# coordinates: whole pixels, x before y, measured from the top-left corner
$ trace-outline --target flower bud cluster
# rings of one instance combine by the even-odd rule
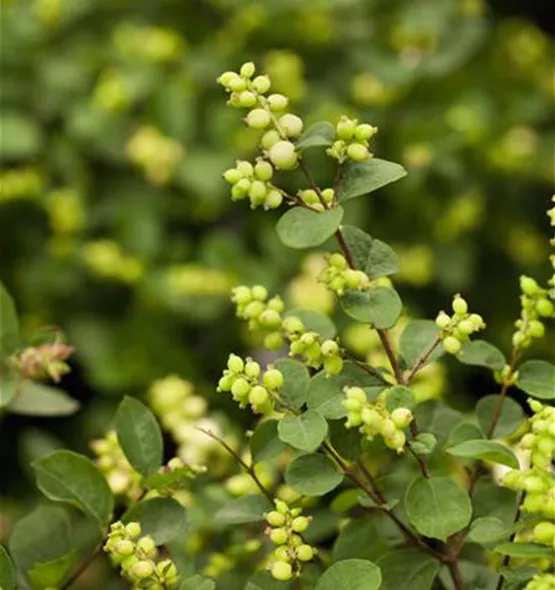
[[[370,279],[367,274],[362,271],[350,268],[346,259],[341,253],[334,253],[326,257],[327,266],[319,275],[318,280],[323,283],[331,290],[339,296],[343,296],[345,289],[367,290],[371,284]]]
[[[453,315],[449,316],[445,311],[440,311],[435,321],[436,325],[440,328],[440,337],[445,351],[451,354],[457,354],[461,349],[463,343],[469,339],[469,335],[486,327],[482,317],[478,314],[472,313],[468,313],[468,304],[458,293],[454,298],[452,303]]]
[[[373,403],[369,402],[365,390],[359,387],[346,387],[344,391],[346,398],[342,402],[343,407],[348,411],[346,424],[346,428],[358,427],[359,431],[366,436],[369,440],[373,440],[375,436],[380,435],[388,447],[400,454],[404,451],[407,439],[404,431],[414,419],[410,409],[401,407],[389,412],[385,406],[383,399],[379,399]]]
[[[109,554],[112,562],[120,567],[123,575],[131,584],[133,590],[164,590],[173,588],[177,585],[179,578],[175,564],[169,559],[157,561],[158,550],[153,539],[149,536],[141,536],[141,528],[139,523],[133,522],[124,525],[120,520],[111,525],[107,540],[103,547],[105,552]]]
[[[274,500],[276,509],[266,514],[265,519],[269,526],[265,532],[273,543],[278,546],[273,552],[268,568],[272,576],[277,580],[286,581],[291,579],[294,575],[299,576],[302,570],[302,564],[312,560],[316,554],[316,549],[304,541],[302,535],[310,524],[311,518],[303,516],[301,508],[292,508],[282,500]]]
[[[294,144],[289,140],[299,136],[303,129],[303,122],[301,118],[293,114],[284,112],[288,105],[288,98],[280,94],[267,94],[271,86],[270,78],[264,74],[253,77],[255,73],[255,66],[251,61],[242,65],[239,72],[225,72],[216,80],[231,94],[227,103],[236,108],[245,108],[250,109],[245,119],[247,126],[251,128],[265,131],[261,141],[261,145],[271,163],[278,169],[289,170],[296,168],[298,164],[298,154]]]
[[[232,290],[232,301],[237,305],[236,312],[237,317],[248,321],[249,330],[264,333],[264,346],[270,350],[276,350],[282,347],[284,343],[284,339],[281,332],[282,318],[282,312],[286,309],[283,301],[278,295],[268,299],[268,293],[265,287],[261,285],[256,285],[252,287],[238,286]]]
[[[373,157],[368,148],[370,139],[377,133],[378,129],[368,124],[359,124],[357,120],[342,115],[336,126],[336,139],[332,145],[326,151],[327,154],[341,162],[348,160],[356,162],[361,162]]]
[[[324,211],[327,208],[334,202],[335,196],[335,192],[333,188],[328,188],[321,190],[319,194],[315,189],[310,188],[310,189],[301,190],[297,193],[302,202],[313,210],[320,212]]]
[[[545,327],[541,318],[555,318],[555,306],[548,296],[548,291],[539,287],[537,283],[533,278],[526,276],[521,276],[520,280],[521,298],[521,317],[514,323],[517,330],[513,335],[513,346],[517,349],[526,348],[530,346],[534,338],[542,338],[545,333]]]
[[[74,351],[73,347],[64,344],[60,342],[54,342],[49,344],[44,344],[39,346],[26,348],[18,355],[11,358],[11,362],[24,378],[39,380],[49,378],[58,383],[60,378],[71,370],[69,365],[65,362]]]
[[[248,403],[255,413],[267,414],[273,411],[275,401],[279,394],[279,389],[284,385],[284,375],[278,370],[270,365],[263,373],[259,364],[250,358],[244,360],[236,354],[230,354],[227,363],[227,367],[219,381],[217,391],[231,392],[234,399],[243,409]]]
[[[278,208],[283,200],[282,192],[270,182],[274,172],[274,168],[270,162],[259,157],[254,165],[247,161],[237,161],[236,167],[226,170],[223,175],[224,179],[232,185],[231,194],[232,201],[242,200],[248,198],[252,209],[262,205],[266,210]]]

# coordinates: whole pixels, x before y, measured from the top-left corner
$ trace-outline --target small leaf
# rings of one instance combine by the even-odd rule
[[[343,481],[343,474],[339,472],[333,463],[326,456],[318,454],[306,454],[295,458],[288,466],[285,472],[285,482],[292,487],[300,494],[310,496],[319,496],[323,495],[337,487]]]
[[[364,507],[369,508],[376,508],[380,507],[388,510],[392,510],[393,508],[399,504],[400,500],[396,498],[390,500],[384,504],[378,504],[369,496],[358,496],[358,504]]]
[[[216,586],[215,582],[211,579],[197,574],[187,578],[180,584],[179,590],[215,590]]]
[[[555,551],[551,548],[547,546],[533,543],[519,542],[508,542],[499,545],[494,548],[495,551],[502,554],[519,559],[526,559],[526,560],[551,558],[553,560],[555,557]]]
[[[346,224],[341,227],[341,229],[343,236],[347,244],[356,268],[362,270],[366,269],[370,251],[374,240],[371,236],[362,230],[355,226]]]
[[[469,541],[480,544],[486,544],[497,543],[507,537],[511,534],[511,529],[506,527],[506,526],[498,517],[481,517],[472,522],[468,536]]]
[[[407,408],[412,409],[415,404],[415,400],[413,392],[408,388],[404,386],[395,386],[385,391],[385,403],[386,409],[390,412],[398,408]]]
[[[16,394],[19,382],[19,376],[14,372],[6,372],[4,373],[0,373],[0,410],[8,405],[12,401]]]
[[[400,297],[394,289],[387,287],[379,286],[368,291],[347,290],[340,300],[343,309],[347,315],[360,322],[369,324],[376,329],[387,329],[392,327],[396,324],[402,309],[402,303]]]
[[[457,359],[463,364],[481,366],[488,368],[495,371],[503,369],[506,364],[506,359],[501,351],[491,344],[483,340],[472,340],[464,343],[460,351],[457,355]]]
[[[293,309],[283,314],[287,317],[298,317],[302,322],[307,331],[313,331],[319,334],[325,339],[331,339],[335,337],[336,333],[336,328],[332,320],[325,314],[309,309]]]
[[[401,334],[399,345],[400,354],[407,368],[412,368],[420,357],[436,340],[439,334],[439,330],[434,321],[428,320],[411,320]],[[444,353],[443,347],[439,344],[428,358],[426,364],[434,361],[441,357]]]
[[[286,358],[277,360],[274,364],[277,369],[282,372],[284,379],[284,383],[280,390],[280,395],[285,399],[292,403],[295,407],[300,408],[306,402],[306,398],[310,377],[307,367],[301,362],[291,359]]]
[[[545,361],[537,360],[531,360],[524,363],[519,367],[516,385],[525,392],[534,397],[540,399],[555,399],[555,365]]]
[[[315,590],[379,590],[382,580],[380,569],[377,565],[369,561],[360,559],[347,559],[338,562],[329,567],[319,579]]]
[[[17,312],[12,298],[0,280],[0,360],[10,355],[15,352],[20,343],[19,326],[19,322]]]
[[[361,457],[362,452],[363,436],[358,430],[353,428],[347,429],[343,421],[337,420],[331,420],[328,424],[329,432],[328,436],[330,441],[334,447],[341,456],[349,461],[354,461]],[[371,388],[366,388],[367,391]]]
[[[505,438],[515,433],[522,423],[524,416],[522,408],[518,402],[511,398],[506,397],[501,406],[501,410],[497,424],[491,438]],[[475,409],[476,415],[483,432],[488,432],[492,423],[493,418],[499,399],[499,394],[494,394],[483,397],[479,400]]]
[[[429,433],[421,433],[411,442],[411,446],[414,452],[421,455],[426,455],[431,453],[434,449],[437,444],[437,439],[433,434]]]
[[[434,581],[441,567],[440,562],[428,555],[416,549],[401,549],[388,552],[376,561],[382,572],[383,581],[380,590],[431,590]]]
[[[420,430],[434,434],[441,445],[455,425],[459,422],[461,417],[461,413],[436,400],[428,400],[417,405],[414,409],[415,418]]]
[[[466,491],[452,480],[445,477],[436,477],[427,479],[419,475],[409,486],[405,494],[404,505],[409,522],[423,535],[444,541],[451,535],[464,528],[470,521],[472,510],[470,499]]]
[[[406,170],[398,164],[380,159],[373,158],[365,162],[359,163],[351,163],[346,166],[345,170],[339,190],[339,201],[345,201],[365,195],[402,178],[407,174]]]
[[[517,505],[517,495],[514,491],[498,486],[484,478],[480,478],[477,482],[473,496],[473,513],[475,518],[484,517],[495,517],[500,519],[508,527],[512,526]]]
[[[48,417],[53,416],[65,416],[73,414],[79,410],[80,406],[79,402],[69,396],[62,390],[54,387],[27,380],[20,382],[17,395],[12,400],[7,409],[11,413],[23,415]]]
[[[346,225],[341,228],[345,240],[347,244],[356,267],[364,272],[373,278],[377,278],[390,275],[399,271],[399,260],[398,256],[392,248],[387,244],[375,238],[354,226]]]
[[[175,500],[171,498],[157,497],[140,502],[134,505],[127,511],[122,519],[124,523],[133,522],[140,522],[143,535],[150,535],[153,539],[156,545],[163,545],[175,540],[182,538],[187,532],[187,521],[185,508]]]
[[[220,525],[244,524],[245,523],[258,522],[264,520],[264,514],[272,509],[272,507],[267,498],[261,495],[247,495],[241,497],[235,498],[227,502],[214,516],[214,523]]]
[[[3,545],[0,545],[0,589],[5,590],[15,590],[16,574],[13,564],[6,550]]]
[[[115,425],[119,444],[133,468],[146,477],[153,474],[161,467],[163,458],[163,440],[160,427],[153,413],[141,402],[131,397],[125,397],[118,407],[115,419]]]
[[[352,558],[366,559],[370,560],[376,557],[379,553],[379,549],[381,545],[379,534],[374,523],[367,519],[360,519],[349,522],[340,532],[333,546],[332,557],[334,562]]]
[[[27,573],[34,588],[45,588],[58,586],[67,576],[76,560],[77,554],[75,549],[56,559],[46,562],[36,563]]]
[[[454,446],[472,440],[485,439],[484,434],[479,426],[471,422],[463,421],[455,426],[449,435],[449,446]]]
[[[335,138],[335,127],[329,121],[322,121],[312,125],[301,134],[296,143],[297,149],[301,151],[313,147],[330,146],[333,142]]]
[[[328,430],[328,425],[324,417],[316,411],[312,410],[308,410],[302,414],[297,416],[286,416],[279,421],[278,428],[279,438],[284,442],[295,448],[308,452],[312,452],[316,450],[327,436]]]
[[[37,477],[37,487],[51,500],[70,503],[92,517],[103,527],[109,523],[113,512],[114,500],[110,489],[105,479],[92,462],[84,456],[70,451],[59,450],[35,460],[32,465]]]
[[[330,506],[330,510],[335,513],[339,513],[340,514],[349,510],[357,505],[360,494],[360,488],[352,488],[350,489],[344,490],[335,496]]]
[[[300,207],[295,207],[287,211],[279,220],[276,226],[276,230],[280,239],[284,245],[297,249],[303,249],[321,245],[333,235],[338,228],[343,217],[343,211],[342,207],[338,206],[323,212],[318,212]]]
[[[452,455],[460,457],[465,457],[498,463],[517,469],[519,468],[519,464],[518,460],[512,451],[504,445],[498,442],[487,440],[469,440],[447,449],[447,452]]]
[[[254,462],[268,461],[276,457],[288,447],[280,440],[278,434],[278,420],[266,420],[257,426],[250,440],[250,446],[253,459]]]

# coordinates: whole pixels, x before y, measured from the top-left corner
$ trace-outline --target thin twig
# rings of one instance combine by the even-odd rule
[[[93,552],[88,556],[68,579],[60,588],[60,590],[67,590],[81,575],[90,565],[94,560],[100,553],[102,549],[103,543],[103,539],[95,548]]]
[[[527,494],[523,493],[519,495],[517,502],[517,509],[515,514],[514,523],[516,524],[520,518],[521,514],[521,507],[526,495]],[[505,579],[501,572],[495,589],[496,590],[502,590]],[[502,563],[501,567],[508,567],[510,563],[511,557],[510,555],[505,555]],[[516,530],[509,536],[509,542],[512,543],[516,536],[517,532]]]
[[[465,590],[465,586],[459,567],[457,559],[454,559],[447,562],[447,566],[451,576],[454,585],[456,590]]]
[[[441,342],[439,335],[432,343],[429,347],[422,352],[416,360],[413,366],[410,370],[408,374],[405,378],[405,383],[409,384],[415,375],[422,367],[427,361],[430,356]]]
[[[391,387],[393,384],[384,377],[380,371],[366,363],[358,359],[346,350],[342,350],[342,355],[347,358],[361,368],[371,375],[377,378],[385,385]]]
[[[417,453],[412,446],[411,441],[407,441],[407,447],[411,453],[415,458],[419,464],[422,472],[423,476],[428,479],[431,477],[431,474],[426,456],[421,454]],[[410,424],[410,428],[412,437],[414,440],[419,434],[419,430],[415,419],[413,419]]]
[[[516,349],[514,349],[512,355],[508,373],[505,377],[503,383],[502,388],[498,397],[496,405],[494,409],[490,426],[487,433],[487,439],[491,438],[501,416],[502,407],[507,394],[518,359],[518,354]]]
[[[377,332],[384,350],[385,351],[396,379],[397,383],[401,385],[406,385],[405,380],[402,372],[394,352],[392,346],[387,330],[383,330],[377,329]]]

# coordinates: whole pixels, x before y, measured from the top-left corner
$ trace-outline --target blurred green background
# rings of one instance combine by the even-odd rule
[[[253,212],[231,200],[220,174],[238,158],[252,158],[259,135],[243,127],[240,114],[227,106],[216,76],[251,59],[272,77],[274,90],[287,94],[306,124],[347,113],[379,127],[374,152],[382,158],[400,162],[410,171],[407,179],[348,205],[347,219],[396,247],[402,259],[402,273],[394,280],[412,316],[432,317],[460,291],[489,324],[485,337],[507,352],[518,312],[518,276],[525,272],[544,282],[549,275],[547,210],[553,186],[554,100],[553,38],[532,21],[545,8],[479,0],[79,0],[2,0],[2,101],[0,155],[0,277],[15,297],[29,339],[42,326],[59,326],[76,348],[72,372],[61,385],[85,405],[76,417],[52,420],[5,416],[0,427],[1,493],[8,516],[0,524],[0,541],[7,536],[13,518],[32,502],[32,479],[25,465],[35,455],[59,443],[86,452],[89,439],[104,433],[117,403],[124,394],[143,395],[153,381],[174,373],[192,382],[218,408],[213,388],[229,351],[245,352],[251,345],[229,302],[229,288],[238,283],[260,282],[297,303],[329,308],[311,277],[318,260],[279,245],[274,229],[278,213]],[[492,387],[492,382],[450,366],[450,393],[467,392],[466,404]],[[314,175],[325,185],[334,171],[327,160],[315,158]],[[548,339],[536,355],[551,355]]]

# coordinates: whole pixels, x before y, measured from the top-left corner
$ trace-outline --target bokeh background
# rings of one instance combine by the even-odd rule
[[[253,343],[234,317],[228,293],[233,284],[258,282],[283,295],[291,303],[333,313],[333,303],[314,281],[322,257],[286,249],[278,242],[274,229],[277,213],[251,212],[241,203],[232,203],[220,174],[238,158],[252,158],[259,134],[244,128],[238,112],[226,107],[224,94],[214,81],[220,73],[251,60],[272,76],[274,90],[287,94],[306,124],[346,113],[380,127],[373,151],[382,158],[400,162],[410,171],[407,179],[348,205],[346,217],[373,235],[392,244],[401,256],[402,272],[394,279],[411,317],[432,317],[460,291],[489,324],[485,337],[507,353],[514,319],[519,315],[518,276],[525,272],[544,282],[549,274],[547,209],[553,189],[554,103],[554,36],[545,19],[549,3],[487,2],[478,0],[56,0],[3,0],[0,161],[0,278],[14,295],[29,339],[43,326],[59,326],[76,349],[71,372],[60,385],[84,405],[75,418],[35,419],[6,415],[0,425],[1,500],[0,542],[7,537],[14,520],[33,506],[33,481],[27,464],[34,456],[61,445],[87,453],[89,440],[105,433],[117,403],[124,394],[143,396],[153,382],[174,373],[191,382],[231,431],[240,434],[249,418],[221,403],[214,386],[229,352],[253,352]],[[436,377],[435,395],[441,388],[463,408],[493,389],[493,381],[448,363]],[[353,349],[367,354],[373,342],[341,319],[339,323]],[[315,175],[325,183],[332,173],[331,164],[317,159]],[[552,356],[549,337],[534,356]]]

